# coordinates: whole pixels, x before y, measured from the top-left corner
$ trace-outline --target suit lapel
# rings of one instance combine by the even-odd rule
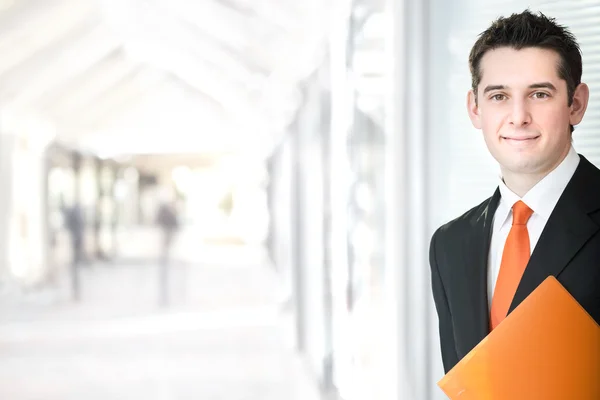
[[[488,259],[494,215],[499,203],[500,197],[500,192],[497,188],[496,191],[482,211],[475,216],[471,222],[473,227],[471,236],[465,251],[465,255],[467,272],[466,276],[472,283],[466,286],[470,292],[470,297],[472,301],[470,306],[476,308],[472,311],[475,319],[473,347],[489,334],[489,315],[487,290],[488,264]]]
[[[597,190],[589,190],[589,188],[600,184],[596,170],[584,157],[580,155],[580,163],[573,177],[565,189],[550,217],[534,250],[520,283],[510,308],[509,313],[521,303],[548,276],[558,276],[583,245],[598,231],[599,227],[589,216],[589,212],[597,210],[600,206],[600,196]]]

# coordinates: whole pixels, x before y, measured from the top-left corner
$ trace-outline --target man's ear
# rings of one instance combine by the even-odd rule
[[[480,111],[476,99],[476,95],[472,89],[467,92],[467,108],[469,116],[473,125],[477,129],[481,129],[481,122]]]
[[[572,103],[570,107],[570,124],[574,126],[579,124],[583,118],[584,115],[587,108],[589,97],[589,87],[584,83],[579,84],[574,93]]]

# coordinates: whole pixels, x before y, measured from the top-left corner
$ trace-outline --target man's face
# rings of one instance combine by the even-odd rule
[[[585,101],[583,107],[580,100],[582,93],[576,93],[577,98],[570,107],[569,102],[566,81],[558,77],[559,55],[554,51],[537,48],[528,48],[517,50],[507,47],[503,47],[487,52],[482,58],[480,68],[482,77],[477,92],[477,103],[471,90],[469,94],[468,104],[469,114],[474,126],[482,130],[487,147],[494,158],[499,162],[503,173],[510,171],[515,174],[547,174],[559,164],[569,151],[571,143],[570,123],[574,125],[580,122],[587,104],[587,87],[584,88]]]

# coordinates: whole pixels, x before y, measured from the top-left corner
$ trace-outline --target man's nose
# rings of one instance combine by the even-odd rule
[[[516,127],[526,126],[531,123],[531,114],[528,106],[526,102],[521,100],[514,100],[511,112],[510,119],[510,123]]]

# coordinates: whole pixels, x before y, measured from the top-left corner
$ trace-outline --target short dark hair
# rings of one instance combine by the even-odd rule
[[[469,55],[469,63],[472,79],[472,86],[477,100],[477,89],[481,79],[481,72],[480,65],[482,57],[489,51],[501,47],[510,47],[517,50],[535,47],[555,51],[560,57],[560,63],[558,67],[558,74],[560,78],[566,81],[568,93],[568,106],[572,104],[574,91],[581,82],[582,68],[582,60],[580,48],[575,37],[567,28],[556,23],[554,18],[550,18],[541,13],[534,14],[528,9],[518,14],[513,14],[509,17],[501,17],[494,21],[490,27],[480,34]]]

